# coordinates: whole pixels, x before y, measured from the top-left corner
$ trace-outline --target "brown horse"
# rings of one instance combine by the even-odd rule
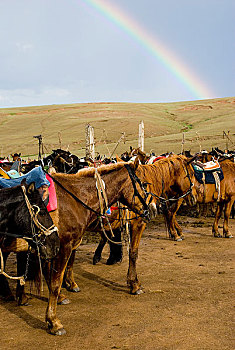
[[[59,254],[54,260],[52,265],[48,264],[45,274],[49,289],[49,298],[46,317],[51,334],[61,335],[65,333],[63,326],[56,315],[57,300],[59,295],[65,269],[69,259],[72,253],[79,245],[85,232],[91,224],[95,222],[97,218],[101,219],[100,205],[97,192],[95,175],[97,170],[105,183],[108,206],[111,206],[114,202],[120,201],[136,212],[142,219],[146,217],[148,207],[146,203],[146,195],[140,183],[133,172],[138,168],[138,162],[128,164],[121,163],[104,166],[97,169],[93,168],[88,168],[71,175],[65,174],[54,174],[53,176],[55,183],[58,205],[58,209],[51,213],[52,219],[59,229],[60,241],[61,241]]]
[[[195,180],[194,173],[189,160],[185,157],[181,157],[174,155],[168,158],[162,159],[153,164],[145,165],[139,165],[136,171],[137,176],[141,179],[142,182],[146,182],[147,189],[155,199],[156,202],[160,202],[161,206],[163,206],[172,199],[173,202],[177,200],[181,195],[183,197],[190,196],[192,201],[195,201],[195,190],[193,184]],[[139,294],[142,292],[141,285],[137,277],[136,266],[138,255],[138,249],[141,238],[146,226],[146,224],[141,217],[134,219],[133,213],[131,214],[130,227],[130,238],[129,261],[129,267],[127,277],[127,282],[130,287],[131,294]],[[75,255],[75,252],[67,267],[66,283],[70,290],[76,289],[77,285],[73,278],[72,268]],[[103,242],[101,242],[98,253],[97,251],[98,261],[103,247]],[[119,213],[114,214],[112,219],[116,226],[121,223],[116,222],[115,218]]]
[[[219,220],[224,208],[223,236],[227,238],[231,238],[232,236],[229,231],[228,224],[229,218],[231,211],[235,198],[235,163],[226,158],[225,160],[221,161],[220,164],[224,177],[220,184],[220,197],[218,201],[218,194],[214,184],[202,184],[197,181],[195,183],[196,197],[198,203],[217,203],[217,207],[214,222],[212,228],[212,232],[215,237],[222,237],[218,230],[218,226]],[[182,202],[180,199],[176,204],[168,213],[167,221],[170,233],[173,237],[182,236],[182,229],[176,220],[176,214]]]

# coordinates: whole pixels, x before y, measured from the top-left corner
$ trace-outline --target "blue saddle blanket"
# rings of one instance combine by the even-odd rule
[[[205,183],[208,184],[215,184],[215,179],[213,173],[217,171],[220,181],[222,181],[224,177],[223,172],[221,168],[214,170],[208,170],[204,171],[202,170],[198,170],[198,167],[197,167],[193,165],[194,171],[195,176],[197,180],[199,183],[203,183],[203,178],[205,175]]]
[[[14,187],[20,185],[23,179],[26,179],[26,183],[29,184],[33,182],[35,183],[36,190],[37,189],[44,185],[50,186],[50,182],[46,179],[46,176],[41,167],[42,166],[40,166],[33,169],[26,174],[17,178],[11,179],[0,178],[0,188]]]

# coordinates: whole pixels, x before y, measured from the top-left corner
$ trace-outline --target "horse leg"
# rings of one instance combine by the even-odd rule
[[[4,275],[0,274],[0,294],[4,299],[6,301],[11,301],[15,300],[15,299],[10,288],[7,278]],[[9,254],[10,253],[4,253],[3,251],[2,255],[3,253],[4,268],[6,265],[7,258]],[[0,266],[2,269],[1,263],[0,261]]]
[[[233,237],[231,233],[229,231],[228,223],[232,207],[233,203],[233,200],[230,201],[225,204],[224,219],[223,230],[223,234],[225,238],[231,238]]]
[[[101,259],[102,252],[105,245],[107,241],[107,238],[103,235],[105,234],[101,233],[101,238],[99,244],[96,249],[93,257],[93,265],[97,264]]]
[[[52,260],[51,264],[47,263],[47,268],[44,275],[48,285],[49,291],[49,296],[47,308],[46,313],[46,320],[50,333],[54,335],[64,335],[66,332],[61,322],[56,314],[57,306],[57,302],[60,292],[67,263],[72,252],[71,248],[69,245],[66,247],[62,247],[58,255]]]
[[[71,254],[64,274],[63,285],[68,291],[73,292],[79,292],[80,290],[80,289],[75,281],[74,276],[73,270],[73,266],[75,258],[76,250],[73,250]],[[61,300],[60,303],[62,302]]]
[[[136,264],[138,256],[138,249],[141,237],[146,225],[141,219],[136,219],[138,220],[133,220],[130,231],[131,235],[131,240],[129,252],[129,266],[127,276],[127,284],[130,288],[130,293],[133,294],[141,294],[142,292],[141,285],[139,281],[138,280],[136,269]]]
[[[106,263],[108,265],[112,265],[122,261],[123,251],[123,249],[122,244],[113,243],[109,241],[110,250],[110,254],[108,259]],[[121,232],[122,232],[120,228],[118,228],[113,230],[114,236],[112,239],[112,240],[117,242],[121,242]]]
[[[184,240],[184,237],[182,233],[182,230],[180,226],[176,220],[176,214],[183,201],[184,200],[178,200],[176,204],[172,205],[171,208],[166,211],[165,215],[168,227],[170,237],[174,239],[176,241],[182,241],[183,238]]]
[[[177,231],[178,236],[182,239],[180,240],[183,240],[185,238],[183,232],[182,228],[177,221],[175,217],[174,225],[175,223],[175,227]]]
[[[218,238],[222,237],[220,233],[219,234],[218,226],[219,220],[221,216],[224,205],[224,204],[225,203],[221,202],[217,204],[216,212],[214,222],[212,228],[212,233],[214,236],[214,237]]]

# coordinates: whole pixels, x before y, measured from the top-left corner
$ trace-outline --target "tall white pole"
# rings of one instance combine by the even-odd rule
[[[138,146],[142,152],[143,150],[144,152],[144,124],[143,119],[139,125],[139,139]]]

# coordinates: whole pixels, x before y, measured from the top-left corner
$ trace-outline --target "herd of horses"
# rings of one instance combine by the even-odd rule
[[[61,293],[61,287],[65,286],[67,290],[76,292],[80,290],[74,278],[73,268],[76,252],[86,232],[100,231],[101,239],[93,258],[94,265],[100,260],[103,248],[108,240],[110,247],[110,255],[107,263],[112,264],[122,260],[122,252],[123,230],[128,231],[129,247],[129,264],[127,274],[127,282],[131,294],[142,294],[142,287],[137,275],[136,267],[140,240],[148,222],[159,213],[163,214],[166,220],[170,237],[176,241],[184,239],[182,229],[176,219],[176,214],[184,201],[190,206],[200,203],[217,203],[217,208],[212,230],[214,237],[233,237],[228,228],[228,222],[235,197],[235,169],[234,156],[232,152],[225,153],[217,149],[193,155],[189,154],[166,154],[159,156],[147,155],[139,149],[131,149],[115,159],[107,159],[97,168],[92,160],[81,159],[67,151],[57,149],[49,156],[41,160],[23,164],[18,153],[13,163],[22,174],[27,173],[36,166],[41,166],[54,183],[57,200],[57,208],[49,213],[46,208],[47,190],[36,189],[34,184],[27,184],[23,182],[17,186],[0,190],[0,248],[1,256],[0,293],[6,297],[12,296],[4,270],[10,251],[17,252],[17,275],[29,279],[31,263],[30,256],[36,255],[37,268],[41,270],[48,286],[49,295],[46,313],[46,321],[51,334],[62,335],[66,332],[57,314],[57,303],[65,304],[69,302],[67,296]],[[217,183],[200,182],[195,175],[195,164],[203,169],[204,164],[216,160],[222,170],[223,178]],[[17,284],[17,300],[19,305],[27,303],[27,297],[24,292],[24,285],[20,279]],[[218,230],[218,222],[224,210],[223,236]],[[27,247],[18,252],[16,243],[19,240],[28,242]],[[6,173],[12,165],[5,161],[2,166]],[[108,214],[110,208],[115,209]]]

